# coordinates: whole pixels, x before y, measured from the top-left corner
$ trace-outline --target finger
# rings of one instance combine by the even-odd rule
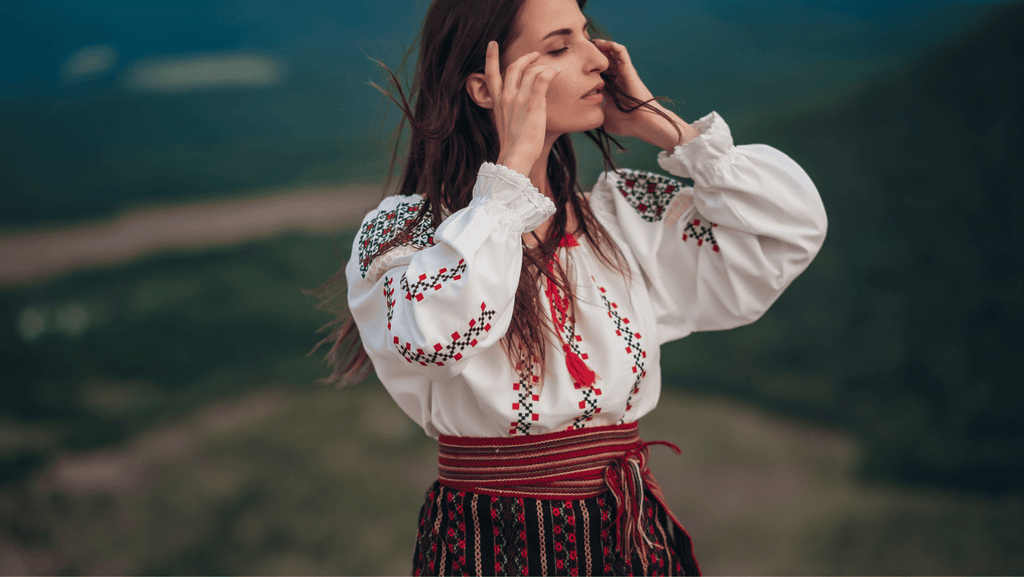
[[[517,95],[520,100],[526,100],[532,98],[533,85],[539,75],[554,67],[548,66],[536,66],[526,70],[523,74],[520,84],[519,91]]]
[[[601,51],[607,55],[612,55],[617,59],[627,62],[629,61],[629,56],[625,46],[611,41],[600,39],[595,39],[594,43]]]
[[[521,57],[511,64],[506,70],[504,82],[504,86],[510,89],[512,89],[508,91],[513,93],[519,90],[522,73],[525,67],[534,62],[540,57],[540,52],[531,52]]]
[[[550,67],[538,75],[532,86],[532,93],[536,99],[536,97],[546,97],[547,90],[554,78],[560,74],[560,68]],[[544,103],[546,105],[546,99]]]
[[[487,46],[485,65],[485,82],[490,93],[492,100],[496,100],[502,89],[502,79],[500,73],[499,49],[497,41],[490,41]]]

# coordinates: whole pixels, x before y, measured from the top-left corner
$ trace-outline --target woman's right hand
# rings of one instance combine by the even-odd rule
[[[544,65],[527,68],[540,57],[539,51],[524,55],[508,66],[503,80],[500,71],[498,42],[490,41],[487,48],[485,68],[485,81],[493,103],[492,109],[500,144],[498,163],[528,176],[533,165],[542,153],[546,134],[546,92],[553,78],[561,71],[556,67]]]

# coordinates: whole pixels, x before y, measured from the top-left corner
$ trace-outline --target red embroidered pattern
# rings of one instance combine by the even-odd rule
[[[611,546],[613,542],[611,537],[612,523],[611,514],[604,498],[600,496],[597,499],[598,505],[601,512],[600,529],[600,541],[602,545],[603,575],[612,575],[614,571],[613,564],[615,557],[615,553]]]
[[[569,298],[563,295],[554,281],[548,279],[545,294],[548,298],[552,323],[561,341],[567,369],[577,390],[581,390],[583,398],[579,403],[579,408],[584,412],[567,427],[568,430],[583,428],[586,422],[592,420],[594,415],[601,412],[601,408],[597,406],[597,396],[601,396],[601,390],[594,386],[597,376],[584,362],[589,358],[587,354],[582,352],[579,346],[582,336],[575,334],[575,322],[569,313]],[[570,235],[565,235],[559,246],[566,247],[578,246],[578,242]],[[559,254],[556,253],[553,260],[557,262]]]
[[[627,400],[625,411],[629,411],[632,407],[631,403],[633,398],[639,391],[639,387],[642,380],[646,375],[645,366],[646,352],[642,349],[640,341],[642,335],[629,329],[629,319],[622,316],[618,311],[618,305],[607,298],[605,287],[598,286],[601,298],[607,309],[609,318],[613,319],[616,329],[616,334],[626,342],[625,352],[631,356],[633,360],[632,372],[636,375],[631,392]],[[619,424],[624,423],[624,414]],[[595,282],[595,278],[591,277]]]
[[[466,529],[464,507],[466,496],[465,492],[460,491],[456,494],[451,492],[447,493],[448,507],[448,526],[446,543],[448,548],[448,552],[452,555],[452,563],[451,568],[452,574],[466,574],[467,570],[466,541]],[[456,497],[461,500],[456,502]]]
[[[568,429],[577,429],[584,428],[587,422],[591,421],[595,415],[601,413],[601,407],[598,406],[597,397],[601,395],[601,389],[594,387],[584,387],[578,383],[574,383],[575,387],[581,391],[583,398],[579,403],[579,408],[584,412],[574,419]],[[587,357],[585,353],[580,357],[585,360]]]
[[[653,569],[649,573],[657,575],[666,575],[665,569],[667,552],[664,548],[660,549],[652,547],[648,554],[647,564]],[[656,528],[658,521],[653,507],[648,507],[644,519],[647,535],[651,542],[656,543],[661,543],[666,541],[662,538],[660,541],[656,533]]]
[[[619,180],[617,187],[621,194],[643,219],[649,222],[660,221],[666,208],[673,199],[682,186],[678,181],[664,176],[642,171],[624,169],[619,171]]]
[[[719,252],[719,246],[711,230],[719,225],[710,222],[706,225],[702,225],[701,219],[695,219],[689,222],[685,228],[682,240],[687,241],[691,238],[696,240],[699,247],[706,241],[711,244],[714,252]]]
[[[464,259],[460,259],[459,263],[453,269],[443,268],[434,275],[429,277],[425,274],[420,274],[416,282],[410,285],[406,275],[404,273],[400,280],[402,287],[406,292],[405,299],[410,300],[423,301],[424,293],[429,290],[437,291],[441,289],[445,281],[456,281],[461,279],[463,274],[467,269]]]
[[[392,337],[398,351],[410,362],[417,362],[425,367],[431,364],[439,366],[444,366],[446,362],[451,360],[458,361],[463,358],[461,351],[476,346],[480,336],[491,329],[490,321],[496,314],[496,310],[486,308],[486,303],[480,303],[481,313],[476,319],[471,319],[468,323],[468,327],[462,333],[456,332],[451,334],[452,341],[447,344],[437,343],[433,344],[433,351],[428,353],[418,347],[414,352],[410,343],[403,343],[398,336]],[[392,329],[393,312],[396,302],[394,298],[393,278],[386,277],[383,290],[387,306],[388,330]]]
[[[393,277],[385,277],[385,281],[383,285],[383,294],[386,300],[387,316],[387,327],[389,331],[392,329],[392,323],[394,308],[396,303],[394,298]]]
[[[424,567],[430,573],[436,573],[436,565],[434,561],[437,551],[437,544],[436,539],[431,539],[432,532],[426,521],[431,518],[431,513],[434,509],[434,501],[437,494],[432,488],[426,497],[424,506],[426,510],[421,515],[419,523],[413,573],[415,576],[422,575]],[[427,549],[421,541],[429,541],[429,549]]]
[[[553,554],[555,563],[556,574],[563,575],[579,575],[578,566],[578,558],[576,538],[576,526],[575,513],[571,501],[551,501]]]
[[[376,216],[363,224],[357,237],[359,244],[360,274],[365,277],[371,263],[368,259],[376,254],[380,247],[403,231],[426,205],[425,199],[418,202],[401,202],[393,209],[389,211],[379,211]],[[411,245],[421,248],[434,245],[433,235],[435,230],[430,219],[425,217],[417,226],[412,234]]]
[[[539,378],[535,373],[533,364],[530,370],[525,374],[521,376],[517,382],[513,383],[513,389],[518,400],[513,403],[512,409],[518,412],[517,421],[511,422],[509,435],[528,434],[533,423],[539,420],[539,414],[534,411],[534,403],[539,402],[539,395],[533,393],[534,385],[539,382]]]
[[[601,412],[601,408],[597,404],[597,397],[602,394],[600,389],[593,386],[588,386],[578,380],[574,382],[574,387],[581,392],[583,398],[579,403],[579,409],[583,412],[569,425],[568,429],[579,429],[585,427],[587,422],[591,421],[595,415]],[[574,319],[568,317],[564,313],[555,317],[554,321],[562,320],[560,335],[567,355],[574,355],[583,362],[589,359],[588,354],[581,351],[579,344],[582,340],[582,336],[575,334],[575,326]],[[561,295],[555,294],[554,298],[558,299]]]
[[[518,498],[513,500],[492,499],[491,515],[494,539],[494,559],[496,575],[527,575],[529,570],[528,561],[527,538],[524,499]],[[511,535],[507,535],[501,528],[515,527],[519,529]],[[511,505],[503,508],[503,504]]]

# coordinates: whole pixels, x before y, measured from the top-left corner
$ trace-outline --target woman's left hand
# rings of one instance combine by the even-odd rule
[[[627,51],[623,45],[607,40],[595,39],[594,44],[609,60],[608,74],[617,76],[619,89],[642,102],[648,102],[652,107],[665,114],[664,117],[644,107],[628,112],[621,111],[610,97],[606,97],[603,107],[605,116],[604,129],[611,134],[638,138],[670,151],[675,146],[686,142],[699,135],[698,131],[654,100],[652,94],[642,81],[632,64]]]

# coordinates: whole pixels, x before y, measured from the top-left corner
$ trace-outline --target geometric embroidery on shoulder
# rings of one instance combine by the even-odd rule
[[[719,252],[719,246],[712,232],[713,228],[719,226],[715,223],[708,223],[708,225],[702,225],[701,219],[695,219],[689,222],[685,228],[682,238],[683,241],[688,241],[689,237],[697,240],[697,245],[700,246],[706,241],[711,244],[714,252]]]
[[[401,202],[393,209],[389,211],[381,211],[371,220],[363,224],[357,238],[363,239],[359,248],[360,273],[365,277],[371,263],[366,260],[374,256],[382,245],[391,240],[405,229],[425,206],[426,199],[417,202]],[[425,218],[417,226],[413,233],[410,245],[423,249],[434,244],[433,235],[435,231],[429,218]]]
[[[446,362],[451,360],[458,361],[463,358],[462,352],[467,348],[475,347],[478,343],[478,337],[492,329],[489,322],[496,314],[496,310],[487,308],[485,303],[480,303],[481,313],[476,319],[471,319],[468,323],[468,327],[462,333],[456,332],[451,334],[452,341],[446,344],[435,343],[429,353],[421,349],[411,350],[411,343],[402,343],[398,336],[394,336],[393,341],[400,353],[409,362],[417,362],[425,367],[431,364],[439,366],[444,366]],[[387,307],[387,326],[391,331],[394,308],[396,304],[392,277],[386,277],[383,289]]]
[[[432,290],[437,291],[441,289],[444,282],[449,280],[456,281],[461,279],[463,274],[466,270],[466,265],[464,259],[460,259],[459,263],[453,269],[443,268],[434,275],[429,277],[425,274],[420,274],[417,281],[410,285],[410,284],[405,274],[402,275],[400,281],[402,287],[406,292],[405,299],[410,300],[423,301],[425,291]]]
[[[634,396],[639,392],[640,384],[646,375],[645,366],[646,353],[642,348],[640,341],[642,337],[640,333],[632,331],[629,327],[629,319],[622,316],[618,311],[618,305],[607,298],[605,287],[598,286],[601,298],[607,309],[609,318],[613,320],[616,329],[615,333],[625,341],[625,352],[631,356],[633,362],[632,373],[636,375],[633,386],[627,399],[625,411],[629,411],[632,407],[631,403]],[[620,424],[624,421],[625,415],[623,415]]]
[[[661,220],[663,213],[682,186],[678,181],[664,176],[648,172],[633,170],[622,170],[619,177],[618,190],[643,219],[649,222],[655,222]]]

